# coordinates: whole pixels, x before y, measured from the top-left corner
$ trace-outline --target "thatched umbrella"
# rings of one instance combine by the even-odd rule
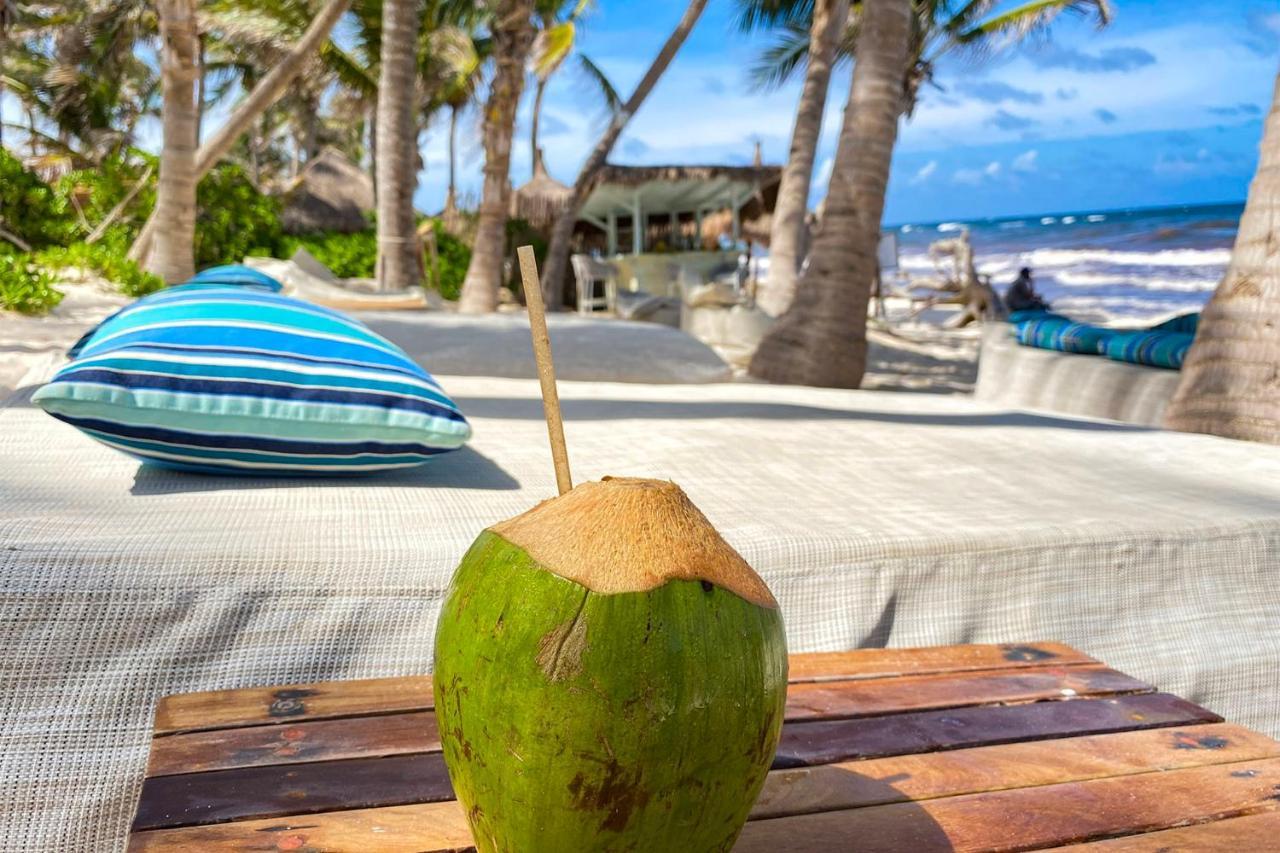
[[[552,178],[546,170],[540,156],[534,166],[534,173],[529,181],[514,191],[511,202],[511,214],[513,218],[524,219],[536,228],[542,229],[550,226],[564,209],[572,192],[571,188]]]
[[[358,232],[369,228],[368,214],[374,210],[374,192],[372,182],[367,174],[336,149],[327,148],[311,160],[283,196],[282,226],[286,233],[295,234],[319,231]]]

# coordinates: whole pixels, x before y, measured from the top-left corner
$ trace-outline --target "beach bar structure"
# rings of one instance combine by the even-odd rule
[[[575,252],[598,253],[617,267],[619,285],[625,289],[646,291],[657,295],[677,295],[673,267],[699,276],[735,260],[745,239],[758,243],[767,241],[768,219],[775,202],[782,168],[757,164],[746,166],[720,165],[674,165],[640,166],[606,165],[581,210],[575,234]],[[568,196],[567,189],[539,169],[528,183],[516,190],[512,212],[537,224],[542,218],[550,221]]]

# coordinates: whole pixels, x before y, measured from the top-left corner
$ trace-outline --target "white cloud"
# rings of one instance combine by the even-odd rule
[[[1037,167],[1038,150],[1031,149],[1015,157],[1011,163],[1011,169],[1016,172],[1020,172],[1027,173],[1036,171]]]
[[[983,171],[976,169],[971,169],[963,168],[955,171],[952,176],[952,183],[975,186],[981,183],[983,178]]]
[[[929,179],[936,171],[939,163],[935,160],[931,160],[920,168],[908,182],[914,185],[921,183]]]
[[[983,170],[984,174],[990,177],[996,177],[1000,172],[1001,168],[999,162],[995,161],[991,161]]]

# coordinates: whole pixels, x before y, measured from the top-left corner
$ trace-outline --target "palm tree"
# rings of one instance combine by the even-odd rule
[[[824,217],[796,300],[761,343],[749,366],[752,375],[775,382],[853,388],[859,385],[866,365],[866,307],[876,262],[875,253],[893,149],[905,95],[902,72],[908,57],[912,20],[911,0],[863,0],[857,46],[858,54],[826,201]]]
[[[377,190],[378,280],[380,290],[399,289],[418,283],[420,274],[414,224],[413,197],[416,188],[418,147],[415,116],[417,103],[417,50],[421,12],[418,0],[383,0],[381,56],[377,113]]]
[[[530,125],[530,149],[532,168],[535,173],[545,171],[539,137],[543,101],[546,87],[551,77],[564,66],[565,61],[574,51],[578,35],[578,23],[589,7],[591,0],[574,0],[572,7],[563,21],[558,18],[565,0],[539,0],[536,10],[540,25],[533,48],[533,70],[535,86]],[[577,57],[579,69],[596,87],[610,112],[616,112],[621,105],[621,99],[610,81],[598,65],[585,55],[578,52]]]
[[[762,341],[748,368],[752,375],[769,381],[858,388],[866,366],[866,312],[876,267],[875,255],[888,172],[900,117],[912,115],[922,84],[931,80],[935,62],[946,52],[964,52],[979,57],[1043,30],[1064,12],[1094,15],[1101,26],[1110,21],[1109,0],[1033,0],[990,18],[983,18],[993,4],[988,0],[968,0],[957,10],[946,0],[907,0],[906,50],[896,74],[897,99],[861,94],[870,101],[857,107],[867,115],[852,117],[860,72],[870,49],[882,63],[893,55],[876,39],[864,34],[876,9],[878,29],[897,16],[886,16],[880,4],[864,2],[851,18],[852,48],[859,57],[828,190],[823,221],[793,303]],[[873,107],[896,106],[892,122],[872,113]],[[886,81],[866,82],[871,72],[863,70],[864,86],[883,91]],[[783,66],[795,67],[805,55],[799,48]],[[886,71],[877,63],[875,73]],[[889,27],[896,38],[896,25]]]
[[[847,24],[850,5],[849,0],[814,0],[812,20],[808,29],[809,48],[804,83],[797,107],[788,159],[783,170],[772,220],[769,248],[770,262],[768,277],[758,292],[757,303],[766,313],[776,316],[784,312],[793,299],[796,279],[803,257],[804,232],[814,161],[824,113],[829,81],[838,46]]]
[[[614,146],[632,116],[637,112],[673,59],[703,12],[707,0],[691,0],[683,15],[631,95],[619,110],[615,111],[609,125],[582,166],[564,207],[554,223],[541,283],[544,300],[550,307],[558,307],[562,302],[561,296],[568,266],[568,259],[573,229],[580,210]]]
[[[534,38],[534,0],[495,0],[492,9],[491,38],[495,68],[484,114],[484,138],[485,158],[483,187],[472,257],[464,280],[458,310],[468,313],[489,313],[495,309],[502,280],[506,238],[505,225],[508,212],[510,188],[509,178],[511,151],[516,111],[524,84],[524,69]]]
[[[803,213],[807,203],[807,181],[801,194],[799,174],[811,174],[818,134],[798,131],[821,125],[821,100],[810,86],[819,0],[742,0],[741,26],[748,29],[764,26],[780,27],[778,41],[765,52],[753,73],[758,84],[766,88],[782,84],[800,68],[806,66],[806,82],[798,108],[790,155],[773,220],[770,251],[771,258],[769,280],[763,285],[760,300],[766,311],[779,315],[793,299],[798,268],[803,259],[797,250],[803,243]],[[1059,17],[1068,13],[1093,17],[1101,27],[1111,20],[1110,0],[1029,0],[990,17],[994,0],[913,0],[913,25],[904,77],[905,96],[901,114],[911,117],[924,83],[932,81],[934,66],[949,53],[978,62],[1045,30]],[[856,6],[836,53],[837,60],[852,58],[861,12]],[[788,187],[785,175],[794,172],[797,176]]]
[[[252,126],[285,92],[287,88],[302,72],[308,59],[326,42],[334,26],[350,6],[351,0],[327,0],[298,41],[257,83],[239,104],[227,120],[195,153],[194,181],[198,182],[230,151],[240,136]],[[160,222],[160,206],[157,202],[157,207],[140,232],[129,252],[130,259],[144,262],[151,254],[153,238]]]
[[[163,83],[163,141],[155,213],[159,225],[156,230],[155,250],[147,267],[170,283],[184,281],[194,273],[194,233],[196,206],[196,177],[197,123],[196,87],[200,73],[198,63],[199,45],[195,0],[157,0],[161,39],[161,71]]]
[[[1183,366],[1178,387],[1165,415],[1165,425],[1171,429],[1214,434],[1226,437],[1280,444],[1280,253],[1276,249],[1276,221],[1280,203],[1280,81],[1278,77],[1260,148],[1260,161],[1249,191],[1227,272],[1202,313],[1196,338]]]

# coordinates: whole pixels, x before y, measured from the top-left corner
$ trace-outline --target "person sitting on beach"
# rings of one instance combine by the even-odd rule
[[[1040,310],[1050,310],[1050,305],[1036,292],[1032,277],[1031,269],[1024,267],[1020,271],[1018,277],[1009,287],[1005,296],[1006,306],[1009,312]]]

